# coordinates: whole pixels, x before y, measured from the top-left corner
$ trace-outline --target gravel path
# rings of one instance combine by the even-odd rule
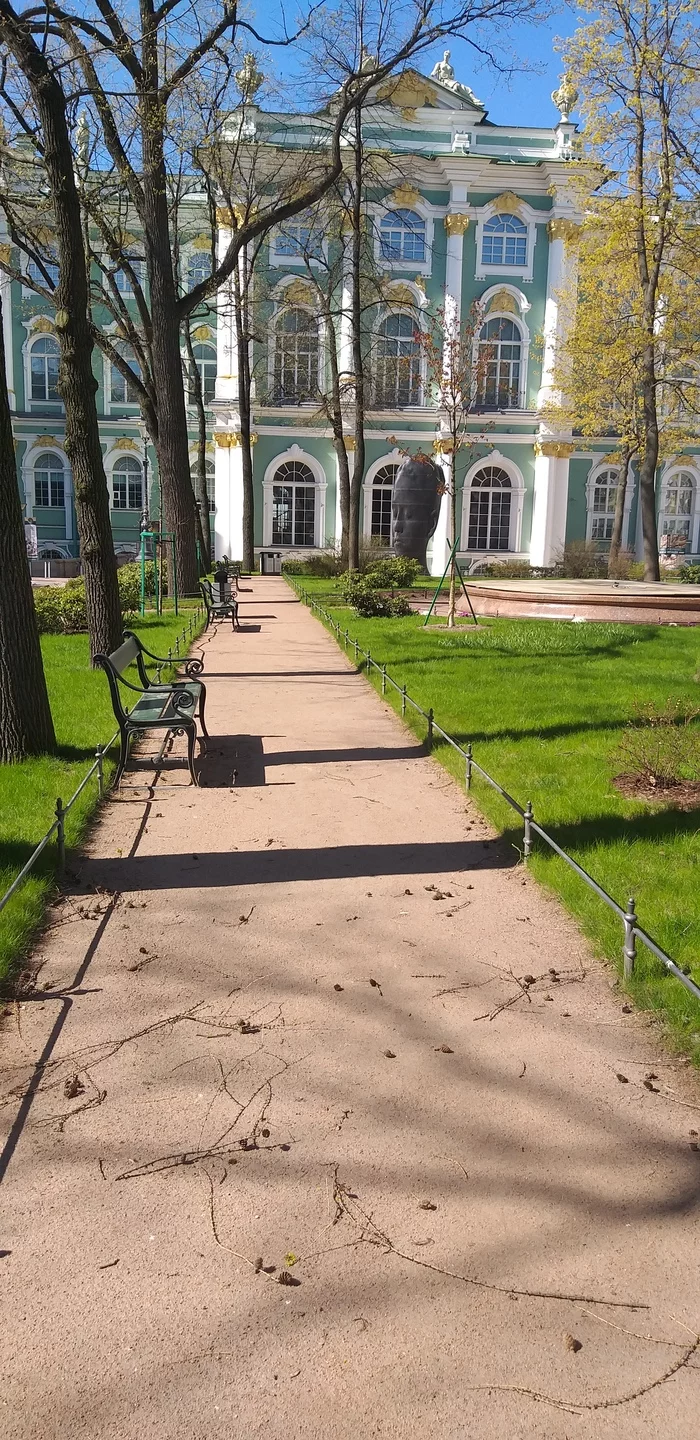
[[[70,894],[56,908],[41,948],[37,993],[5,1013],[1,1076],[5,1126],[0,1244],[2,1289],[0,1428],[21,1440],[199,1440],[205,1437],[434,1437],[438,1440],[629,1440],[697,1437],[700,1396],[698,1253],[700,1093],[684,1066],[663,1055],[652,1023],[633,1014],[555,901],[538,890],[445,774],[420,748],[280,579],[245,581],[240,634],[225,627],[204,642],[211,741],[198,790],[167,768],[149,791],[132,787],[155,776],[128,772],[120,796],[106,806]]]

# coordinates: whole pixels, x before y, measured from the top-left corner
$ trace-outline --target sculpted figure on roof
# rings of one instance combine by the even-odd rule
[[[469,87],[459,82],[455,78],[454,70],[450,62],[451,50],[445,50],[442,61],[437,62],[432,71],[430,78],[435,80],[472,104],[477,108],[483,109],[483,104],[477,98]]]

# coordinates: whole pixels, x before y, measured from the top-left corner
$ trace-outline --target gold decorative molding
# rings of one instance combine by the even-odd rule
[[[495,310],[519,315],[519,308],[515,299],[507,290],[503,289],[497,292],[490,300],[487,309],[487,313]]]
[[[352,234],[354,229],[353,217],[349,213],[344,212],[341,219],[340,226],[340,232],[341,236]]]
[[[520,216],[525,202],[518,195],[508,190],[503,192],[494,200],[493,204],[498,213],[514,214]]]
[[[31,335],[44,333],[55,335],[55,327],[52,321],[43,316],[37,316],[32,323]]]
[[[216,212],[216,222],[218,226],[226,228],[232,228],[233,224],[233,219],[231,209],[224,207],[217,207]]]
[[[34,439],[28,447],[30,449],[51,445],[63,450],[62,442],[52,435],[46,434],[42,434]]]
[[[125,436],[117,438],[114,442],[113,449],[117,450],[141,452],[141,447],[138,441],[131,437]]]
[[[5,264],[9,264],[11,257],[11,246],[7,244],[0,244],[0,261]]]
[[[451,213],[444,217],[445,230],[449,236],[456,235],[464,235],[468,228],[470,221],[469,216],[458,213]]]
[[[551,242],[560,239],[569,244],[576,244],[580,238],[582,227],[579,223],[567,218],[559,218],[548,221],[547,230]]]
[[[199,325],[192,333],[192,338],[199,342],[213,340],[213,333],[208,325]]]
[[[427,79],[414,70],[408,70],[396,79],[391,79],[377,91],[377,101],[388,100],[395,108],[412,110],[424,106],[438,107],[434,89]]]
[[[211,236],[203,233],[196,236],[191,242],[191,250],[199,252],[206,252],[211,250]]]
[[[349,435],[344,437],[344,443],[346,451],[350,452],[354,452],[356,447],[355,437]]]
[[[384,295],[387,302],[397,304],[412,306],[416,304],[415,297],[409,285],[400,283],[392,283],[385,288]]]
[[[120,248],[133,247],[142,244],[143,242],[139,237],[128,231],[125,231],[118,234],[118,239]]]
[[[225,431],[214,431],[214,441],[217,448],[230,448],[232,443],[233,437],[231,432]]]
[[[436,454],[449,456],[453,454],[454,450],[454,445],[453,440],[449,438],[438,438],[434,440],[432,449]]]
[[[535,440],[534,449],[536,457],[559,458],[568,458],[573,454],[576,447],[572,444],[567,442],[540,440]]]
[[[282,293],[282,297],[285,302],[294,305],[302,305],[313,306],[315,301],[313,287],[309,284],[299,279],[295,279],[292,283],[285,287]]]
[[[401,109],[401,116],[404,121],[411,123],[417,120],[417,112],[416,108],[410,107],[405,107]]]
[[[426,294],[426,289],[425,278],[423,275],[419,275],[414,278],[413,283],[418,290],[425,296]]]
[[[407,182],[403,182],[396,187],[388,198],[394,204],[401,208],[411,208],[421,201],[421,194],[414,184]]]

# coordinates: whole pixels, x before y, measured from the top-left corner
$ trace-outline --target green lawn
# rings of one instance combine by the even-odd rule
[[[0,896],[4,893],[52,822],[58,795],[66,803],[95,759],[96,745],[106,743],[117,730],[104,671],[90,669],[87,635],[42,636],[44,665],[59,749],[58,756],[36,758],[17,765],[0,766]],[[55,841],[49,845],[30,875],[0,914],[0,982],[10,976],[26,953],[54,887]],[[189,621],[190,607],[187,601],[178,618],[168,611],[161,619],[150,615],[132,622],[132,626],[154,653],[166,654]],[[87,785],[66,819],[66,839],[68,846],[78,843],[98,802],[96,776]],[[114,771],[116,755],[113,750],[105,761],[105,775],[108,780]]]
[[[700,705],[700,631],[696,629],[546,621],[491,620],[454,632],[424,629],[421,616],[398,620],[362,620],[338,605],[333,615],[424,708],[433,707],[437,722],[460,743],[473,742],[475,759],[523,805],[531,799],[536,818],[570,854],[622,904],[633,894],[642,926],[700,985],[700,811],[680,812],[660,801],[649,803],[623,798],[611,781],[625,766],[616,754],[625,724],[635,714],[635,702],[665,703],[671,697]],[[600,953],[621,965],[622,924],[561,860],[537,842],[531,872],[560,895]],[[640,1005],[663,1013],[676,1040],[700,1063],[700,1006],[642,945],[631,990]],[[477,776],[472,789],[475,802],[520,851],[523,832],[513,811]],[[449,770],[463,780],[464,762],[450,747],[437,742],[434,754]],[[332,593],[328,582],[302,579],[301,585],[316,596]],[[425,722],[409,710],[406,720],[424,737]],[[388,689],[387,700],[400,708],[400,697]]]

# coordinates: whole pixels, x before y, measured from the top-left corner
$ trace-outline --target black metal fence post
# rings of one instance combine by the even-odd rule
[[[57,869],[60,875],[65,871],[65,812],[61,798],[59,797],[56,802],[55,810],[57,825]]]
[[[629,897],[627,911],[624,916],[625,937],[624,944],[624,977],[628,981],[633,975],[636,957],[636,941],[635,928],[637,920],[634,897]]]
[[[532,848],[532,836],[531,823],[534,817],[532,803],[528,799],[524,814],[524,838],[523,855],[525,859],[529,858]]]

